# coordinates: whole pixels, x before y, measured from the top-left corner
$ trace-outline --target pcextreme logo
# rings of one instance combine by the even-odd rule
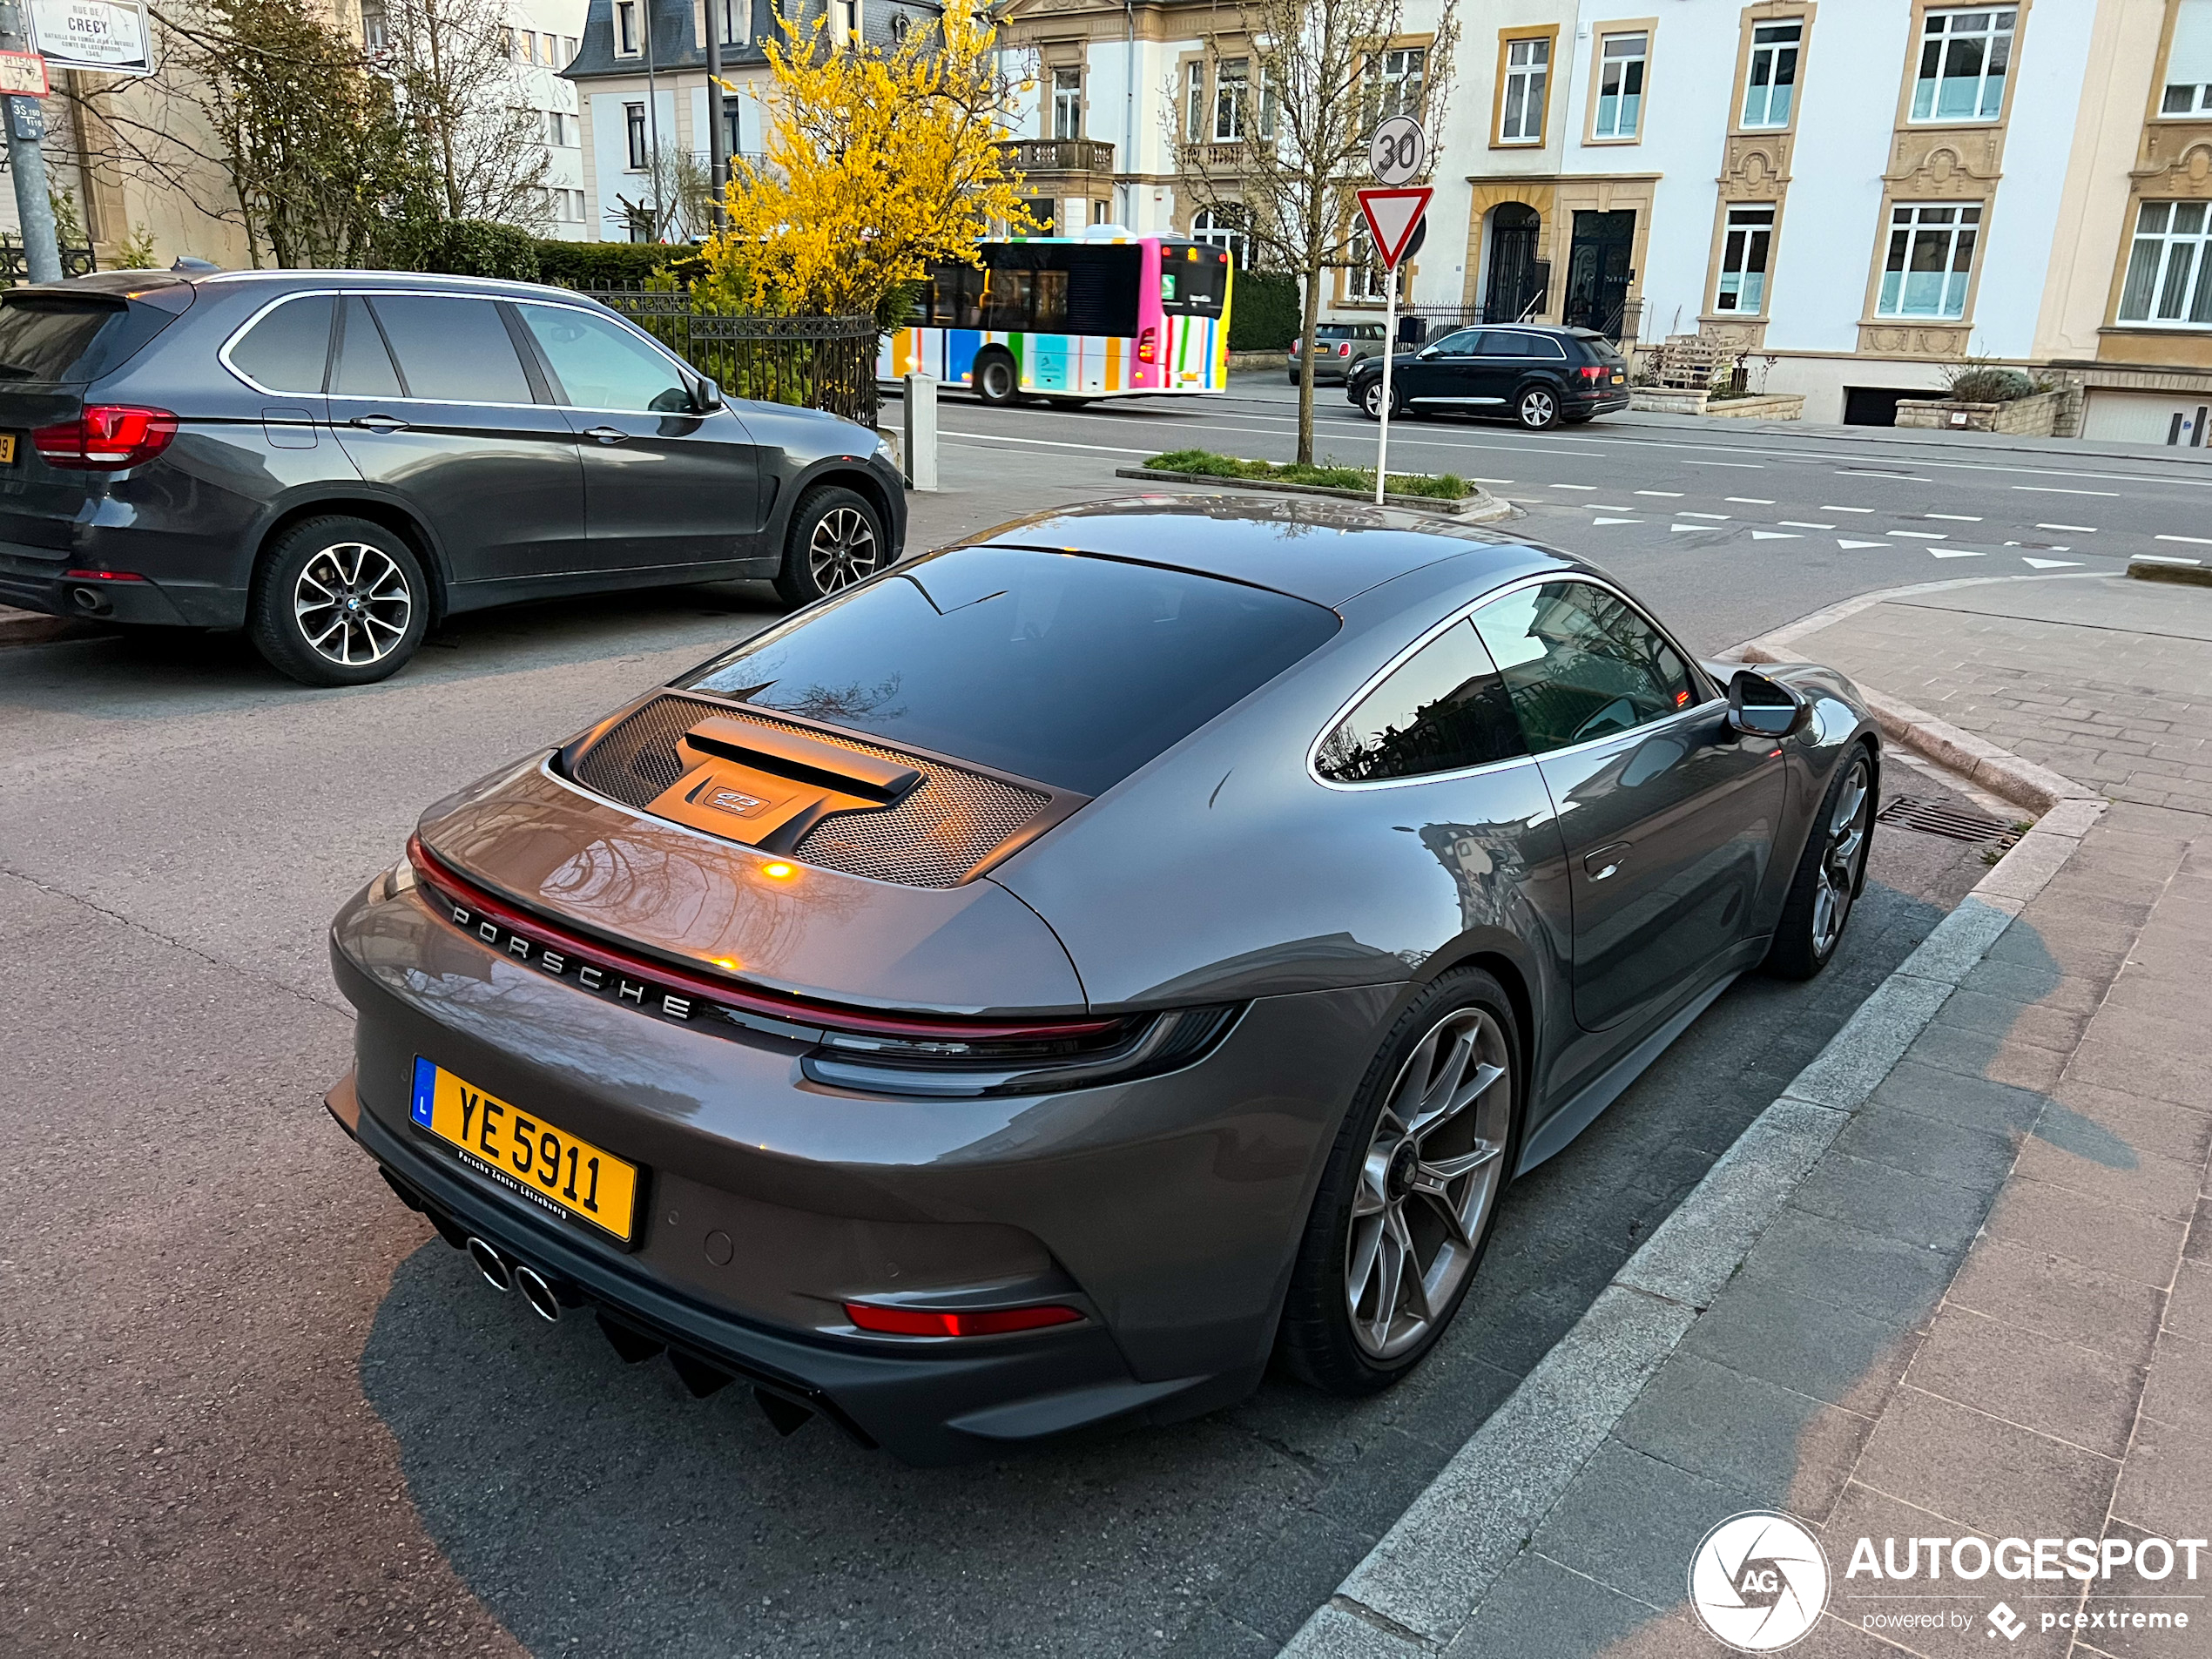
[[[1819,1543],[1804,1526],[1788,1516],[1768,1512],[1748,1512],[1723,1521],[1706,1534],[1692,1558],[1689,1586],[1690,1603],[1708,1631],[1724,1644],[1743,1652],[1764,1653],[1784,1649],[1804,1637],[1819,1620],[1829,1596],[1829,1568]]]

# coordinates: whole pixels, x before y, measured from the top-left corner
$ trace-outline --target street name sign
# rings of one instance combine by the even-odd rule
[[[147,14],[144,0],[27,0],[34,45],[50,65],[116,75],[143,76],[152,73]]]

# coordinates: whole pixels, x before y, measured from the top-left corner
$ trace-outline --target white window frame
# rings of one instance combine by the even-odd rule
[[[1419,118],[1424,112],[1427,49],[1421,46],[1386,48],[1374,57],[1377,91],[1376,117],[1378,120],[1400,114]]]
[[[1753,26],[1753,39],[1748,60],[1739,126],[1745,131],[1777,131],[1788,128],[1796,109],[1796,92],[1802,81],[1804,20],[1801,17],[1757,23]],[[1774,108],[1776,90],[1783,84],[1777,77],[1784,72],[1789,76],[1778,117]]]
[[[1508,37],[1506,42],[1506,69],[1501,94],[1498,142],[1502,145],[1541,145],[1545,138],[1547,110],[1550,93],[1549,72],[1554,40],[1550,36]]]
[[[1186,125],[1188,142],[1197,143],[1202,140],[1206,105],[1206,65],[1202,57],[1189,61],[1186,78]]]
[[[1714,313],[1751,317],[1764,315],[1766,282],[1772,260],[1777,204],[1732,204],[1727,208],[1723,225],[1721,262],[1714,300]]]
[[[1649,78],[1649,32],[1636,30],[1603,36],[1599,42],[1596,105],[1592,129],[1594,139],[1625,143],[1640,138],[1642,112]],[[1612,105],[1609,125],[1608,104]]]
[[[1212,135],[1214,143],[1240,143],[1245,136],[1246,98],[1250,76],[1250,58],[1240,57],[1218,60],[1215,67]]]
[[[2140,204],[2128,265],[2114,320],[2121,326],[2212,331],[2212,204],[2202,201],[2145,201]],[[2129,315],[2131,303],[2139,302],[2139,314]]]
[[[735,45],[747,44],[749,37],[751,0],[713,0],[722,30],[721,45]]]
[[[382,51],[388,43],[388,16],[385,7],[380,4],[365,4],[361,10],[364,51],[371,53]]]
[[[1230,210],[1224,208],[1204,207],[1193,216],[1190,239],[1201,244],[1224,249],[1231,253],[1234,271],[1240,274],[1246,269],[1249,245],[1247,233]]]
[[[1057,65],[1052,69],[1051,136],[1056,140],[1076,140],[1082,138],[1082,71],[1079,65]]]
[[[864,26],[861,0],[828,0],[826,16],[832,51],[843,51],[860,37]]]
[[[1345,303],[1382,305],[1387,301],[1387,274],[1364,223],[1354,228],[1348,252],[1344,288]],[[1407,297],[1401,281],[1400,303],[1405,303]]]
[[[615,55],[618,57],[634,57],[640,55],[639,11],[642,0],[615,0],[611,20]]]
[[[642,102],[630,102],[624,105],[626,152],[626,172],[644,173],[649,160],[650,137],[645,105]]]
[[[1972,283],[1973,260],[1979,250],[1983,204],[1927,202],[1893,205],[1875,311],[1878,317],[1954,322],[1964,318]],[[1906,309],[1905,303],[1913,254],[1920,246],[1939,243],[1943,250],[1939,301],[1936,309]],[[1968,239],[1965,266],[1960,268],[1959,245],[1962,238]]]
[[[2212,114],[2212,0],[2181,0],[2168,45],[2161,84],[2160,118],[2202,118]]]
[[[1909,120],[1915,125],[1982,125],[2001,119],[2007,89],[2018,18],[2016,7],[1998,6],[1968,10],[1929,10],[1925,17]],[[1940,105],[1945,88],[1952,84],[1970,80],[1973,88],[1972,111],[1943,113]],[[1971,44],[1980,46],[1980,64],[1973,77],[1946,74],[1958,49]],[[1970,32],[1959,25],[1977,22],[1980,28]]]

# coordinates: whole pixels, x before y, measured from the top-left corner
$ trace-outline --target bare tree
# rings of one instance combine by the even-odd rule
[[[654,148],[642,190],[635,199],[617,194],[609,219],[628,234],[634,230],[643,231],[644,240],[658,243],[686,240],[711,233],[714,224],[715,200],[710,162],[702,155],[664,141]]]
[[[404,119],[421,135],[437,172],[445,217],[538,225],[544,219],[543,185],[549,164],[543,146],[543,115],[525,102],[504,0],[388,0],[384,8],[384,44],[373,61],[391,81]]]
[[[1422,47],[1393,46],[1404,31],[1406,0],[1244,0],[1238,7],[1217,10],[1203,36],[1212,66],[1211,83],[1170,89],[1170,138],[1179,139],[1184,172],[1203,205],[1236,223],[1268,265],[1299,277],[1303,290],[1298,461],[1312,462],[1315,341],[1324,273],[1366,261],[1352,257],[1363,235],[1354,192],[1367,181],[1369,141],[1377,121],[1392,113],[1414,114],[1434,134],[1445,109],[1457,31],[1454,0],[1440,0],[1433,34]]]

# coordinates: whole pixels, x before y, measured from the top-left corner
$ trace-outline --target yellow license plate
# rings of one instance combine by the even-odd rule
[[[416,1058],[410,1115],[414,1123],[456,1150],[466,1166],[549,1209],[604,1231],[627,1244],[633,1234],[640,1174],[637,1167],[514,1105],[490,1096],[428,1060]]]
[[[16,435],[10,433],[0,434],[0,464],[12,464],[15,459],[17,439]]]

